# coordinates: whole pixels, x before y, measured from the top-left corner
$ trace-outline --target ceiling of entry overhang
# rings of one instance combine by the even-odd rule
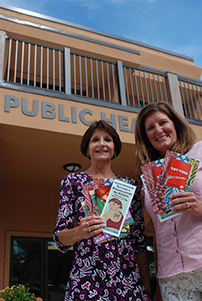
[[[78,163],[82,166],[81,171],[85,171],[89,167],[90,161],[80,153],[80,145],[81,137],[73,135],[52,132],[1,124],[0,129],[0,136],[1,154],[0,158],[1,164],[1,169],[0,178],[1,184],[5,184],[9,185],[9,182],[15,184],[43,186],[59,189],[60,182],[63,176],[69,172],[63,169],[63,165],[67,163]],[[134,145],[130,144],[123,144],[121,153],[117,158],[112,161],[112,168],[115,173],[132,177],[133,175],[133,161]]]

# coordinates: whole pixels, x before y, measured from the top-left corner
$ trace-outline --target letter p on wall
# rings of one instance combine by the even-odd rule
[[[20,101],[19,100],[16,96],[6,95],[5,100],[5,104],[4,111],[6,112],[10,112],[10,108],[15,108],[19,106],[20,105]]]

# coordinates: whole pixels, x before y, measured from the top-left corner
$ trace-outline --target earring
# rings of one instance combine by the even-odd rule
[[[87,158],[90,159],[91,159],[90,154],[87,154]]]
[[[116,158],[116,154],[113,154],[113,155],[112,159]]]

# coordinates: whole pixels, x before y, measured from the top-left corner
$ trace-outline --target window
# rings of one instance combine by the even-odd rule
[[[30,290],[31,292],[35,293],[36,297],[41,297],[45,301],[63,301],[66,285],[68,279],[72,261],[74,256],[74,251],[72,247],[67,253],[63,254],[59,252],[53,240],[45,238],[12,237],[11,238],[11,252],[10,285],[19,284],[29,284]]]

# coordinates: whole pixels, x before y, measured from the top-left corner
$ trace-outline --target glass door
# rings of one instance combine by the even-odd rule
[[[74,256],[74,251],[72,247],[66,254],[60,253],[52,239],[41,238],[15,237],[11,237],[11,252],[10,285],[19,284],[29,285],[30,288],[30,292],[34,293],[36,297],[41,297],[45,301],[63,301],[65,292],[66,284],[68,279],[72,261]]]
[[[48,240],[47,243],[48,257],[47,255],[48,261],[48,300],[53,301],[63,301],[64,299],[64,295],[66,287],[67,281],[68,280],[71,267],[71,265],[74,255],[74,251],[72,247],[68,252],[64,254],[59,252],[55,244],[52,240]]]

